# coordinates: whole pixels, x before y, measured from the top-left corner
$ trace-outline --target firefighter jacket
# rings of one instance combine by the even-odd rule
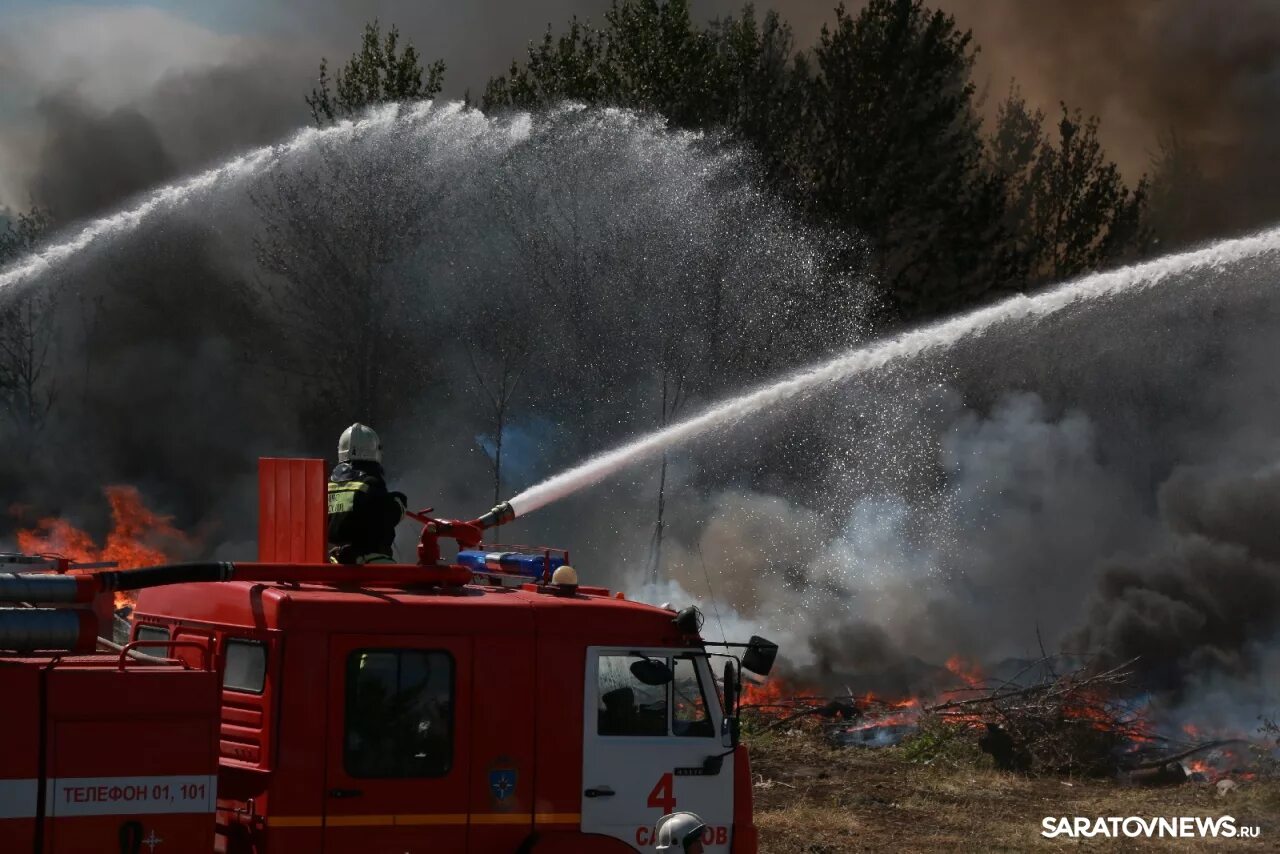
[[[331,546],[331,559],[343,565],[392,560],[396,526],[404,516],[407,500],[404,494],[387,490],[382,466],[375,461],[340,462],[330,475],[328,486],[328,540]]]

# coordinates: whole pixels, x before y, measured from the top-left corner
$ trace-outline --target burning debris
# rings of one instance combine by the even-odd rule
[[[32,527],[17,531],[18,550],[28,554],[60,557],[82,563],[112,563],[122,568],[135,568],[159,565],[170,562],[175,552],[185,552],[192,549],[194,542],[191,537],[173,526],[172,517],[160,515],[150,510],[135,487],[124,485],[111,485],[102,489],[111,507],[112,524],[100,548],[91,534],[60,517],[41,518]],[[132,608],[137,599],[132,593],[117,591],[115,604],[117,609]],[[20,507],[14,515],[22,516]]]
[[[978,741],[981,749],[991,755],[997,767],[1009,770],[1070,774],[1101,775],[1118,771],[1123,757],[1144,749],[1154,738],[1142,704],[1126,701],[1123,689],[1132,675],[1129,664],[1095,673],[1087,666],[1058,675],[1059,660],[1046,657],[1009,680],[974,681],[961,692],[968,696],[954,696],[928,706],[925,711],[948,723],[984,730]],[[1042,675],[1033,682],[1025,678],[1036,671]]]
[[[800,727],[820,730],[831,744],[847,747],[884,748],[915,740],[930,744],[970,740],[1001,769],[1025,773],[1116,778],[1137,785],[1160,785],[1185,782],[1214,782],[1229,773],[1239,779],[1250,779],[1253,759],[1240,749],[1248,742],[1240,738],[1208,738],[1194,726],[1185,725],[1176,737],[1161,735],[1152,719],[1146,695],[1134,691],[1134,661],[1103,670],[1076,657],[1045,656],[1006,678],[989,677],[977,666],[954,657],[945,666],[958,686],[944,689],[931,698],[888,699],[874,695],[833,697],[814,691],[797,690],[782,680],[745,691],[742,708],[751,725],[765,731]]]

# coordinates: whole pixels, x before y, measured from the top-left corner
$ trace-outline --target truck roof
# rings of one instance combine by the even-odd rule
[[[134,617],[140,621],[173,619],[258,630],[315,630],[368,633],[438,634],[531,632],[535,618],[540,633],[589,634],[594,638],[631,637],[649,643],[680,644],[683,638],[672,623],[673,611],[617,597],[598,587],[566,596],[531,584],[513,588],[470,584],[460,587],[412,588],[374,585],[354,587],[233,581],[229,582],[173,585],[141,590]]]

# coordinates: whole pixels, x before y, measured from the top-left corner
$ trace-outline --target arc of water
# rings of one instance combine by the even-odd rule
[[[65,241],[51,245],[16,262],[0,273],[0,292],[69,259],[98,240],[132,231],[157,212],[171,208],[211,188],[251,177],[268,164],[322,142],[382,128],[396,122],[402,115],[399,104],[390,104],[373,110],[358,121],[346,120],[322,129],[308,128],[298,132],[286,142],[260,147],[192,177],[157,189],[135,206],[90,222]],[[430,102],[423,102],[406,115],[410,118],[420,117],[430,109]]]
[[[858,347],[775,382],[713,406],[706,411],[597,456],[525,490],[509,501],[518,517],[599,482],[620,469],[723,426],[733,424],[777,404],[797,399],[830,383],[880,368],[891,363],[948,347],[996,326],[1020,319],[1039,320],[1073,305],[1108,295],[1150,288],[1176,274],[1219,267],[1280,250],[1280,228],[1241,238],[1225,240],[1197,250],[1172,255],[1110,271],[1089,275],[1031,296],[1017,295],[985,308]]]

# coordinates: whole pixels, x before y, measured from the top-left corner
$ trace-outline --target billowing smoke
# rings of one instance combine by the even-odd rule
[[[102,116],[72,95],[49,98],[41,102],[37,110],[46,127],[47,140],[40,153],[31,190],[33,197],[40,206],[53,212],[63,221],[73,221],[102,211],[125,199],[165,182],[176,175],[176,167],[151,122],[134,107],[122,107]]]
[[[1104,300],[1034,329],[1016,324],[959,346],[941,359],[924,360],[836,390],[806,417],[812,433],[826,441],[826,477],[763,490],[727,490],[681,506],[680,512],[706,522],[688,526],[670,557],[673,576],[708,609],[713,589],[720,607],[782,643],[792,673],[834,690],[922,691],[951,654],[995,665],[1062,651],[1119,664],[1137,656],[1141,684],[1167,700],[1202,710],[1207,697],[1232,698],[1230,723],[1244,728],[1280,700],[1265,677],[1278,651],[1275,492],[1280,451],[1272,326],[1277,320],[1274,258],[1172,280],[1149,294]],[[768,426],[750,438],[768,442]]]
[[[1079,648],[1105,650],[1115,659],[1140,658],[1142,668],[1155,678],[1159,687],[1183,687],[1189,675],[1215,674],[1238,677],[1259,673],[1264,651],[1280,632],[1280,542],[1274,522],[1280,509],[1280,462],[1258,469],[1223,466],[1197,466],[1178,470],[1159,490],[1159,508],[1170,535],[1166,546],[1139,557],[1109,561],[1103,569],[1088,611],[1086,626],[1072,640]]]
[[[204,167],[250,146],[272,142],[305,122],[308,115],[303,96],[310,88],[322,47],[313,39],[228,34],[164,10],[142,6],[31,8],[6,13],[5,31],[0,34],[1,72],[7,100],[0,122],[0,206],[24,210],[34,203],[49,209],[62,224],[102,212],[173,177]]]

